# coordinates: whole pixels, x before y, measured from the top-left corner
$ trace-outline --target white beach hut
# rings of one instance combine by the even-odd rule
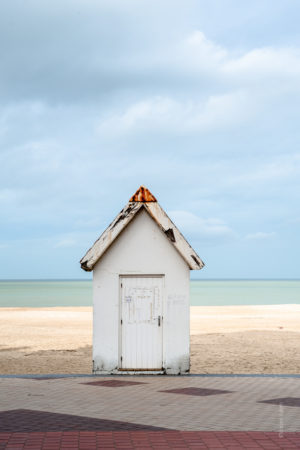
[[[82,269],[93,272],[93,370],[94,374],[109,373],[161,373],[178,374],[188,372],[190,364],[189,305],[189,270],[200,270],[204,264],[157,202],[154,196],[142,185],[128,203],[80,261]]]

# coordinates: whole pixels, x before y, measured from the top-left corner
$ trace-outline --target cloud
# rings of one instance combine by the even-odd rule
[[[298,181],[300,173],[300,154],[293,152],[290,154],[273,156],[271,160],[267,160],[252,168],[245,168],[242,173],[236,175],[229,180],[228,179],[229,184],[244,186],[250,185],[254,188],[263,184],[270,184],[270,182],[279,182],[280,180],[293,179]]]
[[[254,49],[235,59],[229,58],[222,67],[222,72],[234,80],[240,79],[245,82],[252,81],[260,81],[267,80],[269,83],[277,79],[278,83],[285,80],[296,81],[299,87],[300,63],[300,48],[282,48],[264,47],[260,48]]]
[[[178,41],[169,43],[169,48],[164,47],[163,58],[156,48],[147,61],[139,55],[139,68],[135,63],[135,56],[131,59],[132,69],[139,73],[138,99],[124,98],[113,110],[102,114],[97,127],[98,134],[103,137],[117,137],[123,134],[141,133],[145,132],[185,134],[192,133],[204,133],[208,131],[234,129],[248,122],[250,124],[257,119],[266,120],[271,114],[280,114],[281,110],[274,109],[274,101],[284,102],[285,97],[293,93],[300,95],[300,48],[262,47],[238,54],[213,42],[199,29]],[[155,85],[156,93],[151,96],[142,94],[151,85]]]
[[[202,58],[204,57],[208,57],[212,58],[216,61],[221,62],[227,57],[228,53],[226,49],[216,44],[212,41],[208,39],[202,31],[197,30],[192,33],[186,38],[185,42],[189,47],[193,49],[194,52],[198,54],[198,56]]]
[[[186,91],[193,98],[195,92],[207,95],[207,87],[212,87],[211,95],[216,96],[243,89],[258,81],[268,87],[274,80],[273,94],[281,86],[283,80],[294,80],[293,86],[299,86],[299,48],[264,46],[244,50],[226,47],[221,38],[212,39],[205,30],[196,28],[195,3],[163,2],[111,1],[93,2],[74,1],[70,10],[70,2],[59,2],[54,0],[49,5],[41,7],[38,1],[19,2],[19,15],[15,14],[14,7],[7,2],[2,7],[0,18],[0,52],[2,64],[0,90],[2,102],[7,104],[26,100],[58,105],[99,102],[106,105],[114,94],[122,102],[128,95],[127,103],[145,98],[145,90],[154,95],[171,96],[172,91]]]
[[[172,98],[162,97],[157,97],[143,100],[129,106],[125,111],[114,114],[107,118],[102,119],[97,128],[98,136],[108,136],[115,137],[122,134],[147,131],[185,134],[203,132],[210,130],[218,130],[230,127],[236,127],[253,113],[250,100],[245,93],[241,91],[226,94],[211,96],[203,101],[178,101]]]
[[[236,237],[235,233],[223,220],[215,218],[203,218],[193,213],[182,210],[177,211],[170,211],[169,216],[182,233],[188,237],[198,241],[211,243],[213,241],[217,241],[217,242],[230,240]]]
[[[251,233],[246,235],[245,239],[250,240],[267,240],[275,237],[276,235],[276,233],[274,232],[258,232],[254,233]]]
[[[226,62],[228,58],[228,50],[209,39],[201,30],[196,30],[187,36],[176,47],[176,52],[169,52],[169,64],[175,67],[180,64],[183,69],[178,71],[184,76],[203,75],[213,76],[212,77],[217,79],[222,64]]]
[[[298,17],[300,7],[256,1],[240,8],[231,2],[196,2],[119,0],[96,2],[92,0],[54,1],[43,4],[36,0],[18,1],[18,15],[13,2],[2,2],[0,18],[0,53],[2,65],[0,76],[0,163],[1,241],[16,241],[13,251],[2,249],[4,260],[11,258],[13,268],[18,257],[20,270],[39,271],[40,259],[32,258],[33,267],[24,260],[24,255],[38,251],[56,256],[60,248],[59,273],[66,268],[61,259],[65,255],[76,255],[85,249],[118,212],[140,184],[147,184],[164,206],[175,213],[174,221],[187,237],[205,244],[232,242],[232,248],[242,244],[249,230],[278,229],[272,225],[282,223],[281,237],[287,241],[286,248],[294,248],[296,227],[283,231],[291,217],[298,217],[300,168],[299,151],[299,113],[300,95]],[[231,259],[241,260],[241,252]]]

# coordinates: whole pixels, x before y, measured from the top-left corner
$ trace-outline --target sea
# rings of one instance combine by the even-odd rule
[[[190,305],[197,306],[254,305],[300,304],[300,280],[191,280],[190,285]],[[92,280],[4,280],[0,282],[0,307],[46,307],[69,306],[92,306]]]

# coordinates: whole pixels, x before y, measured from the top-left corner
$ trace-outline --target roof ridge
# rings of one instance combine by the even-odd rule
[[[157,202],[156,198],[154,196],[145,186],[141,185],[137,191],[135,193],[130,199],[129,202],[144,202],[142,203],[151,202]]]

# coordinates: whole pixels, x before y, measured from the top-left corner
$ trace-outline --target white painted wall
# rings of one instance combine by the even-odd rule
[[[189,370],[189,283],[190,277],[189,268],[172,244],[145,210],[141,210],[102,257],[95,267],[93,274],[93,300],[94,304],[93,349],[94,373],[113,373],[117,371],[119,363],[119,344],[120,324],[119,307],[120,303],[119,282],[119,275],[134,274],[165,274],[165,285],[163,323],[163,339],[164,347],[163,351],[164,367],[167,373],[183,373]]]

